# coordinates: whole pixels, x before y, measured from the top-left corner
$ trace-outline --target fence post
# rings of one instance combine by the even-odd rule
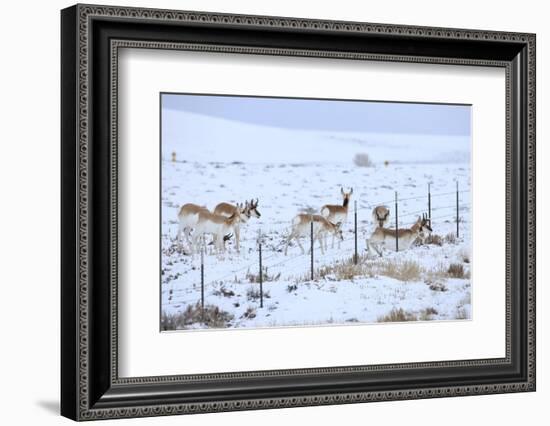
[[[459,183],[457,178],[456,185],[456,235],[458,239],[459,237]]]
[[[201,252],[201,315],[203,323],[204,323],[204,253],[205,247],[204,240],[204,236],[202,237]]]
[[[355,201],[354,204],[354,239],[355,247],[354,260],[354,264],[357,265],[358,261],[358,247],[357,226],[357,201]]]
[[[258,239],[259,261],[259,273],[260,295],[260,308],[263,308],[263,279],[262,258],[262,248],[261,233],[261,229],[259,229],[258,234]]]
[[[430,221],[430,226],[432,226],[431,217],[431,183],[428,183],[428,217]]]
[[[313,282],[314,278],[314,249],[313,228],[313,214],[311,214],[310,221],[310,251],[311,257],[310,255],[311,271],[311,279]]]
[[[398,244],[398,202],[398,198],[397,191],[395,191],[395,224],[396,232],[395,236],[396,248],[396,252],[398,252],[399,245]]]

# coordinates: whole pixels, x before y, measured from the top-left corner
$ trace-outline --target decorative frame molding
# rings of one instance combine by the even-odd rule
[[[62,415],[80,420],[316,405],[528,391],[535,391],[535,38],[533,34],[301,19],[83,5],[77,5],[62,11],[62,165],[62,224]],[[117,125],[118,49],[124,47],[209,51],[245,54],[308,56],[343,59],[491,66],[506,68],[506,204],[506,357],[501,359],[468,360],[460,361],[214,374],[119,379],[117,364],[117,196]],[[391,371],[467,369],[494,366],[520,371],[514,380],[420,387],[398,386],[394,389],[299,393],[274,391],[272,396],[259,398],[227,395],[205,400],[182,397],[174,401],[162,396],[162,387],[185,384],[211,386],[235,379],[252,381],[313,376],[326,383],[332,376]],[[336,50],[290,47],[265,47],[184,41],[164,38],[156,41],[133,38],[133,33],[121,38],[112,35],[124,32],[123,25],[130,22],[138,23],[154,32],[167,25],[194,28],[216,27],[231,30],[277,31],[295,36],[309,32],[331,35],[349,34],[351,38],[370,36],[382,42],[373,44],[372,51]],[[432,41],[480,48],[468,56],[408,55],[384,51],[384,40],[399,40],[410,45],[423,42],[433,50]],[[101,170],[108,170],[108,182],[99,179],[91,165],[90,158],[110,158]],[[100,270],[94,252],[98,240],[109,253],[109,265]],[[140,398],[133,394],[137,386],[150,392],[151,398]],[[109,189],[108,199],[102,199],[94,189],[100,186]],[[92,300],[110,307],[102,312],[92,309]],[[108,146],[100,146],[93,141],[108,134]],[[96,229],[108,226],[109,238],[98,236]],[[522,252],[519,265],[512,264],[512,254]],[[106,41],[101,35],[103,23],[111,33]],[[511,305],[521,296],[521,312]],[[108,126],[98,124],[99,116],[107,118]],[[107,282],[97,280],[98,275],[109,278]],[[519,366],[518,349],[523,357]],[[515,205],[521,210],[512,215]]]

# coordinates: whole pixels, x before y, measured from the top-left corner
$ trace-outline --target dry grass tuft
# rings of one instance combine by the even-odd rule
[[[203,324],[211,328],[224,328],[228,327],[230,321],[233,320],[234,316],[214,305],[205,305],[204,310],[201,307],[200,303],[198,301],[196,304],[187,306],[187,307],[183,312],[175,314],[169,314],[163,313],[161,319],[161,327],[163,331],[185,329],[194,324]]]
[[[451,232],[446,235],[444,241],[449,244],[456,244],[457,242],[457,238],[455,234],[456,233]]]
[[[433,320],[433,315],[438,315],[438,311],[434,308],[432,306],[421,311],[418,319],[421,321],[428,321]]]
[[[249,306],[245,312],[243,314],[241,318],[252,319],[256,317],[256,309],[253,307]]]
[[[449,278],[458,278],[465,279],[470,277],[469,272],[465,269],[463,265],[458,263],[452,263],[448,266],[444,264],[440,264],[434,268],[427,271],[425,275],[425,282],[429,285],[435,283],[440,283],[444,285],[445,280]]]
[[[433,234],[433,233],[426,238],[424,243],[433,245],[442,246],[444,241],[444,238],[437,234]]]
[[[383,316],[378,317],[377,322],[400,322],[417,321],[418,319],[416,315],[411,312],[405,311],[401,308],[393,308],[389,313]]]
[[[378,275],[387,276],[404,282],[420,280],[423,271],[421,267],[417,262],[408,260],[402,261],[389,261],[391,260],[376,261],[368,260],[366,256],[360,256],[357,265],[351,259],[344,261],[338,261],[331,265],[326,265],[319,268],[315,271],[315,275],[316,279],[321,279],[337,281],[344,280],[352,280],[356,277],[367,277],[372,278]],[[299,277],[301,281],[309,281],[311,276],[307,273],[304,277]]]
[[[277,274],[271,275],[269,275],[267,267],[264,267],[262,273],[263,271],[262,278],[263,282],[267,282],[274,281],[278,280],[281,276],[281,271]],[[251,283],[259,283],[260,279],[260,277],[259,273],[252,273],[249,271],[247,271],[246,276],[246,280],[247,280]]]
[[[420,265],[414,261],[406,260],[402,262],[396,262],[386,261],[380,264],[376,271],[382,275],[387,276],[398,280],[407,282],[410,281],[418,281],[420,278],[422,273],[422,269]]]
[[[251,301],[256,301],[260,299],[261,295],[260,291],[259,286],[252,286],[247,289],[246,296],[247,294],[247,299]],[[263,291],[263,298],[266,299],[271,297],[269,291]]]
[[[340,280],[353,280],[356,276],[365,277],[375,277],[372,268],[372,264],[365,262],[365,258],[360,256],[356,265],[352,259],[342,261],[338,261],[331,265],[326,265],[321,267],[316,270],[314,275],[316,278]],[[308,274],[303,281],[307,281],[311,278]]]
[[[213,291],[212,294],[215,296],[231,297],[235,295],[234,291],[226,289],[225,286],[221,285],[220,288]]]
[[[463,264],[453,263],[451,264],[450,264],[448,269],[447,272],[450,277],[455,278],[465,278],[465,272]]]

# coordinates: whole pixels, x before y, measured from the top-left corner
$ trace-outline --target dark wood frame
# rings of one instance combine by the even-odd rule
[[[527,34],[253,16],[79,5],[61,11],[62,86],[61,142],[62,178],[61,387],[61,415],[77,420],[284,407],[526,391],[535,391],[535,35]],[[117,363],[117,163],[116,137],[117,97],[117,51],[122,47],[222,51],[244,54],[289,55],[337,58],[344,60],[379,60],[502,67],[506,69],[506,197],[506,304],[507,337],[505,358],[372,366],[344,366],[313,369],[263,371],[186,376],[119,378]]]

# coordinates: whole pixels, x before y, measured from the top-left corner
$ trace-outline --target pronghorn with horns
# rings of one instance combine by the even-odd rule
[[[247,218],[242,208],[238,207],[236,211],[229,217],[212,213],[207,210],[202,210],[197,213],[198,219],[193,234],[193,241],[192,245],[194,249],[198,246],[200,238],[207,234],[213,234],[213,241],[218,251],[223,253],[225,250],[225,241],[228,235],[235,231],[241,222],[246,221]]]
[[[247,219],[251,217],[260,218],[261,215],[257,208],[258,204],[258,198],[255,202],[252,198],[250,202],[246,201],[244,206],[241,204],[234,205],[226,202],[219,203],[214,210],[214,214],[229,217],[234,214],[240,209],[243,211]],[[234,228],[235,233],[236,247],[237,252],[241,251],[240,250],[240,223],[237,223]],[[246,220],[243,220],[242,223],[246,223]]]
[[[418,217],[417,221],[409,228],[400,229],[396,230],[387,228],[377,227],[370,237],[367,241],[367,250],[370,254],[372,248],[382,257],[382,253],[387,243],[391,247],[395,242],[397,236],[399,248],[400,251],[409,249],[412,244],[421,233],[432,231],[429,221],[425,213],[422,217]]]
[[[197,205],[192,203],[187,203],[181,207],[178,213],[179,226],[178,229],[177,241],[181,244],[181,234],[184,233],[187,241],[191,246],[191,251],[195,252],[200,238],[207,234],[212,234],[214,243],[219,250],[224,251],[224,241],[230,238],[232,230],[241,222],[247,219],[244,213],[244,209],[238,208],[236,212],[229,217],[218,215],[210,212],[206,207]],[[193,230],[193,235],[192,239],[190,238],[191,230]]]

